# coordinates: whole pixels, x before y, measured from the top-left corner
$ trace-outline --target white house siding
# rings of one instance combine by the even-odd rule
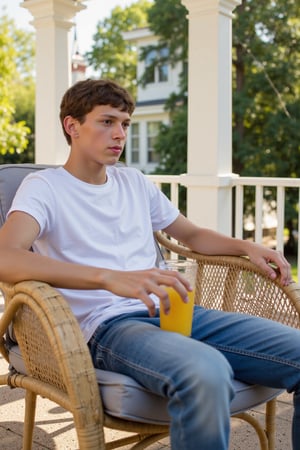
[[[139,83],[137,91],[136,108],[132,120],[133,125],[129,131],[126,147],[126,163],[141,170],[145,173],[151,173],[157,166],[158,162],[149,162],[148,157],[148,137],[147,130],[148,124],[152,122],[169,123],[169,115],[165,110],[165,102],[171,94],[178,91],[179,81],[179,77],[181,70],[181,63],[174,67],[168,66],[168,81],[159,81],[157,72],[158,68],[156,66],[156,71],[155,82],[151,82],[144,86]],[[148,28],[143,28],[124,33],[124,38],[135,43],[139,55],[143,47],[151,45],[156,45],[158,42],[158,37],[154,36]],[[136,128],[134,124],[138,124],[139,132],[139,160],[135,161],[135,155],[132,154],[132,135],[136,133]],[[137,80],[139,80],[145,72],[146,64],[145,60],[139,60],[137,67]],[[137,138],[135,135],[135,143]]]

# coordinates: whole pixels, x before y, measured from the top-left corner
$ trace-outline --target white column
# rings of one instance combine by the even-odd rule
[[[32,23],[36,30],[36,121],[35,157],[36,163],[51,164],[61,164],[66,160],[69,149],[63,134],[59,120],[59,107],[62,95],[71,84],[71,53],[69,47],[69,32],[74,24],[72,20],[75,14],[86,7],[80,1],[68,0],[24,0],[21,6],[29,10],[34,19]]]
[[[238,0],[181,0],[183,5],[187,8],[189,21],[189,58],[188,135],[188,173],[182,177],[184,183],[188,188],[188,217],[197,224],[231,235],[231,195],[230,182],[232,175],[232,85],[231,81],[232,71],[232,11],[242,1]]]

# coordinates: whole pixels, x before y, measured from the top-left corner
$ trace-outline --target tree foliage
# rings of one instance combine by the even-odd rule
[[[242,175],[300,177],[300,128],[299,124],[300,114],[300,3],[293,0],[243,0],[241,5],[236,9],[233,24],[233,71],[234,75],[233,110],[233,170]],[[153,32],[161,37],[159,45],[168,45],[171,63],[179,58],[186,62],[187,56],[188,26],[185,9],[179,0],[155,0],[148,14],[149,25]],[[183,118],[186,113],[186,89],[187,83],[186,72],[182,72],[180,96],[172,96],[166,107],[172,114],[172,120],[169,127],[163,126],[157,141],[156,150],[161,155],[161,164],[158,170],[164,173],[177,173],[186,171],[186,162],[183,160],[181,170],[175,156],[173,168],[166,164],[170,148],[186,148],[186,133],[182,132],[180,136],[171,129],[179,124],[188,123]],[[182,160],[181,153],[177,159]]]
[[[234,69],[233,122],[233,169],[242,175],[300,177],[300,85],[299,81],[300,71],[300,3],[293,0],[263,0],[259,2],[252,0],[243,0],[241,5],[237,8],[233,25],[233,65]]]
[[[233,26],[233,82],[233,170],[241,175],[250,176],[300,177],[300,86],[299,82],[300,70],[300,3],[293,0],[263,0],[259,3],[252,0],[243,0],[241,5],[237,8]],[[286,223],[289,230],[289,239],[286,250],[293,253],[296,249],[292,231],[297,222],[298,192],[290,188],[286,193]],[[276,200],[276,194],[269,189],[268,193]],[[253,206],[249,200],[247,206],[248,212]]]
[[[149,27],[153,34],[159,37],[158,45],[154,46],[145,46],[139,58],[144,60],[146,56],[152,49],[161,49],[168,48],[168,63],[172,66],[179,62],[186,64],[188,56],[188,30],[187,11],[180,1],[166,0],[156,0],[148,11],[148,17]],[[187,74],[184,70],[181,77],[180,93],[179,97],[187,93]],[[152,70],[152,66],[165,62],[163,58],[159,56],[161,52],[157,52],[157,57],[153,59],[152,65],[148,65],[148,70]],[[172,109],[174,104],[179,99],[173,95],[168,107]],[[147,68],[146,72],[140,81],[143,85],[146,81],[147,77]]]
[[[155,0],[148,12],[148,18],[149,26],[155,35],[159,36],[164,45],[168,47],[170,56],[170,62],[173,64],[179,61],[187,61],[188,42],[187,38],[188,32],[187,10],[181,3],[181,1],[165,0]]]
[[[242,0],[242,4],[236,9],[233,24],[233,171],[244,176],[300,177],[300,2],[292,0]],[[187,82],[186,73],[182,72],[180,96],[172,95],[166,106],[171,114],[171,124],[162,126],[156,145],[156,150],[159,154],[161,162],[156,172],[173,174],[184,173],[186,169],[186,154],[182,155],[182,149],[187,148],[187,111],[186,104]],[[171,64],[179,55],[185,62],[187,58],[188,25],[184,9],[180,0],[156,0],[148,14],[149,25],[153,32],[161,37],[159,45],[169,45]],[[287,199],[286,222],[292,237],[293,222],[297,221],[298,197],[296,190],[287,190],[286,195]],[[248,213],[253,206],[253,199],[247,198]],[[274,199],[276,195],[269,190],[268,195]]]
[[[160,130],[159,139],[155,146],[156,150],[160,155],[160,165],[155,171],[155,173],[168,174],[180,174],[185,172],[182,169],[186,167],[187,159],[187,153],[182,149],[186,149],[187,135],[187,105],[184,105],[174,112],[171,116],[171,125],[162,124]],[[185,146],[181,145],[185,141]]]
[[[86,57],[90,65],[100,77],[107,78],[118,81],[121,85],[130,90],[134,95],[136,91],[136,79],[137,53],[134,45],[130,42],[125,40],[123,36],[123,32],[147,26],[147,11],[151,4],[149,0],[139,0],[135,3],[125,8],[118,6],[113,9],[110,17],[104,19],[97,24],[97,30],[93,37],[94,43],[90,52],[87,52]]]
[[[27,125],[23,114],[17,114],[17,105],[23,88],[23,101],[25,98],[29,101],[28,95],[33,95],[31,99],[34,99],[34,93],[29,94],[28,86],[33,87],[32,76],[33,54],[33,41],[31,33],[16,29],[14,21],[10,19],[5,14],[0,17],[0,89],[1,94],[0,101],[0,163],[15,162],[26,159],[27,155],[26,149],[28,145],[30,129]],[[34,109],[33,102],[30,106],[31,111]],[[20,108],[24,109],[24,105],[19,104]]]
[[[17,163],[34,162],[35,156],[35,78],[25,78],[20,84],[16,84],[15,87],[16,87],[14,101],[15,109],[14,118],[16,122],[25,122],[26,126],[29,128],[29,132],[26,137],[28,141],[26,148],[22,153],[12,155],[11,162]]]

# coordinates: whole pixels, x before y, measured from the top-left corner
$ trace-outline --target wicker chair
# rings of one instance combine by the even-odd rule
[[[0,352],[11,366],[8,373],[0,375],[0,384],[23,388],[26,392],[23,450],[31,450],[37,394],[55,402],[73,414],[80,450],[113,449],[132,443],[134,449],[143,449],[152,443],[168,435],[168,421],[157,422],[155,412],[153,420],[123,416],[122,407],[118,418],[107,405],[115,394],[115,385],[108,383],[108,387],[101,383],[99,392],[99,371],[94,369],[87,346],[84,340],[77,322],[63,297],[52,287],[45,283],[33,281],[25,281],[14,285],[0,283],[5,300],[5,308],[0,323]],[[280,321],[294,327],[300,327],[300,288],[295,284],[282,288],[277,281],[272,282],[252,264],[247,259],[238,257],[208,257],[192,252],[186,248],[175,243],[159,233],[157,239],[162,247],[169,251],[197,260],[199,266],[196,291],[196,301],[207,307],[244,312]],[[236,417],[243,419],[252,425],[258,434],[261,450],[273,450],[275,443],[275,413],[276,397],[281,391],[260,386],[243,385],[249,393],[247,404],[242,407],[238,405],[232,406],[232,414]],[[245,412],[252,407],[266,402],[266,423],[264,428],[250,415]],[[107,443],[104,439],[104,427],[131,432],[130,436]],[[11,202],[3,194],[2,174],[10,168],[0,166],[0,218]],[[146,409],[150,409],[156,401],[152,399],[150,393],[144,393],[150,398],[139,402]],[[24,172],[43,167],[19,166]],[[109,374],[108,378],[112,380],[119,374]],[[17,180],[17,185],[22,177],[18,173]],[[158,398],[158,405],[166,400]],[[12,167],[12,174],[19,167]],[[19,352],[19,359],[15,356]]]

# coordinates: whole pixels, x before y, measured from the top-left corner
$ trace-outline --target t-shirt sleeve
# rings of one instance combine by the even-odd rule
[[[19,211],[24,212],[32,216],[38,223],[40,228],[39,237],[46,232],[50,230],[55,214],[55,200],[51,188],[45,179],[38,174],[29,174],[22,182],[16,193],[11,206],[7,214],[7,216],[14,211]]]
[[[153,231],[158,231],[167,227],[173,223],[177,218],[179,216],[180,212],[171,202],[163,192],[150,180],[145,177],[145,183],[146,183],[150,198],[150,211]]]

